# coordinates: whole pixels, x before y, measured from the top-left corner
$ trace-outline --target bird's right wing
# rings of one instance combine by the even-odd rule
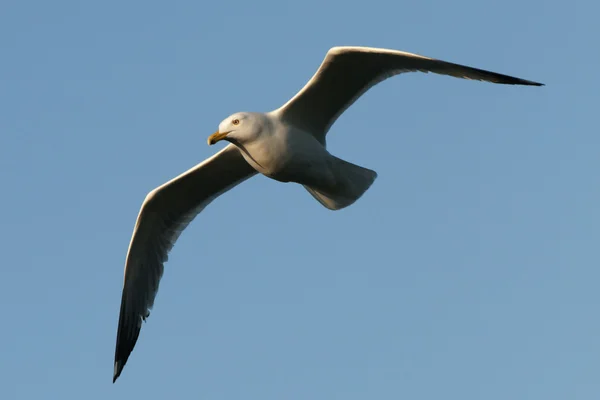
[[[178,237],[188,224],[213,200],[221,194],[256,174],[255,170],[246,162],[238,149],[234,145],[230,144],[221,151],[184,173],[150,192],[143,203],[137,219],[127,255],[117,336],[113,382],[118,378],[138,338],[142,321],[148,316],[153,304],[163,272],[163,264],[167,261],[168,255]]]

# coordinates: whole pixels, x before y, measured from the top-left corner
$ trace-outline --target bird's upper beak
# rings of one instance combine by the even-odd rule
[[[231,131],[221,133],[221,132],[218,131],[209,136],[207,141],[208,143],[208,145],[212,145],[225,138],[230,132]]]

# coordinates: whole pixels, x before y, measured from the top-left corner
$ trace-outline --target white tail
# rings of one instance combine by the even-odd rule
[[[317,189],[304,185],[305,189],[318,201],[325,207],[331,210],[339,210],[352,204],[362,196],[372,184],[377,177],[377,173],[373,170],[367,169],[335,157],[333,157],[334,160],[331,166],[335,179],[335,186],[330,188],[321,188]]]

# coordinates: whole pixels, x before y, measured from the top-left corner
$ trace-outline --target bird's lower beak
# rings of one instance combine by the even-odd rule
[[[222,133],[218,131],[209,136],[207,141],[208,143],[208,145],[212,145],[223,139],[227,136],[229,132],[224,132]]]

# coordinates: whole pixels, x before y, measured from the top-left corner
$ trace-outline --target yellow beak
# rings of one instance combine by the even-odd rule
[[[209,136],[207,141],[208,143],[208,145],[212,145],[223,139],[227,136],[230,131],[221,133],[221,132],[218,131]]]

